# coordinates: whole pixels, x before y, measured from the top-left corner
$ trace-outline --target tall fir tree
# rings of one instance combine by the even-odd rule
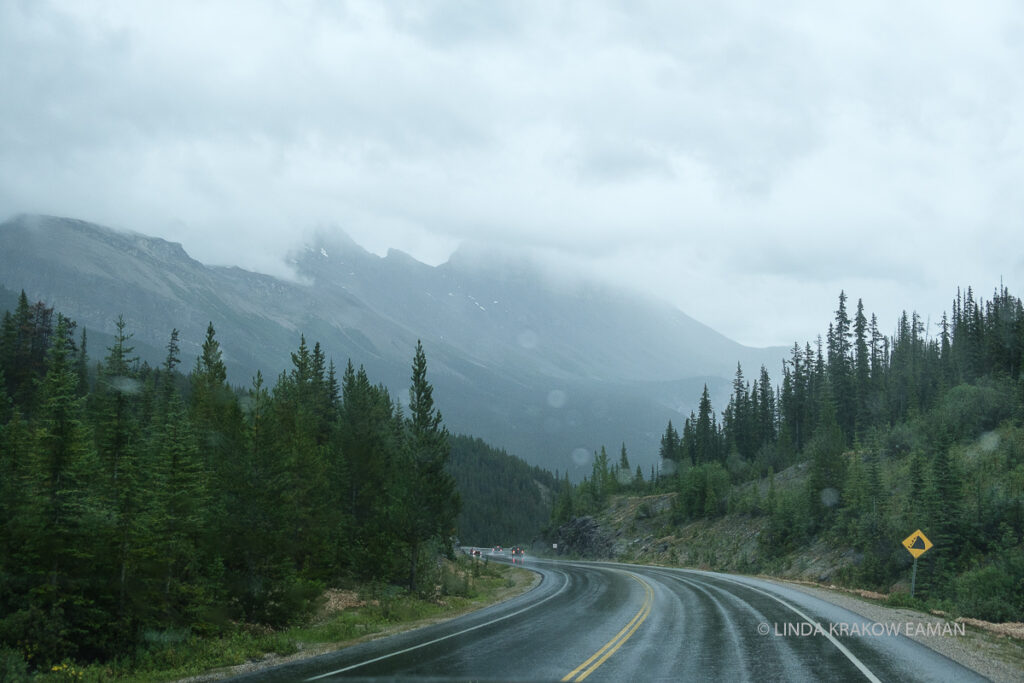
[[[408,436],[405,445],[405,466],[401,473],[403,484],[401,505],[404,535],[409,557],[409,590],[418,589],[418,568],[422,547],[433,538],[446,543],[454,529],[454,522],[459,510],[459,500],[453,479],[446,469],[450,447],[447,429],[443,425],[441,412],[436,408],[433,398],[433,388],[427,379],[427,361],[422,345],[418,340],[414,356],[409,401]]]

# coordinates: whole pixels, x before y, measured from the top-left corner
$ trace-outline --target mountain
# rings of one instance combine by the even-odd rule
[[[24,289],[31,300],[44,300],[92,332],[110,332],[119,314],[125,318],[140,356],[159,362],[172,328],[179,328],[185,365],[198,355],[208,322],[213,322],[234,384],[248,385],[258,368],[271,380],[288,365],[302,333],[311,344],[317,340],[341,370],[349,358],[404,401],[416,339],[423,340],[436,399],[452,432],[470,433],[537,464],[579,475],[589,472],[590,455],[604,444],[614,451],[625,441],[632,461],[647,468],[656,461],[658,441],[669,419],[679,422],[692,411],[706,382],[718,409],[723,408],[738,361],[749,377],[763,364],[776,373],[785,349],[753,349],[737,344],[668,305],[599,284],[552,276],[528,261],[460,251],[435,268],[393,249],[380,258],[343,236],[320,240],[288,256],[296,280],[289,281],[237,268],[205,265],[189,257],[180,244],[66,218],[21,215],[0,224],[0,285],[13,293]],[[91,355],[102,356],[102,350],[92,345]]]

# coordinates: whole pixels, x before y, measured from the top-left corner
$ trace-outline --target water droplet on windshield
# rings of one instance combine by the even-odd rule
[[[581,447],[572,450],[571,456],[574,463],[579,466],[589,465],[592,457],[589,450]]]
[[[548,393],[547,402],[550,407],[558,409],[565,405],[567,398],[566,392],[559,389],[553,389]]]
[[[517,343],[523,348],[528,349],[532,349],[536,348],[538,341],[538,336],[533,330],[525,330],[517,335]]]
[[[840,496],[839,491],[834,488],[830,487],[822,490],[820,494],[820,498],[823,505],[827,507],[832,507],[839,503]]]
[[[142,385],[140,381],[126,376],[114,376],[109,379],[109,386],[115,391],[124,394],[136,394],[141,391]]]
[[[982,451],[987,452],[992,452],[997,448],[1000,442],[1000,437],[998,433],[994,432],[988,432],[980,437],[979,444]]]

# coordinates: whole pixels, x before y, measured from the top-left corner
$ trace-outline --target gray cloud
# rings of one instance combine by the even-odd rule
[[[340,228],[378,254],[393,246],[436,264],[464,242],[532,249],[549,260],[655,292],[716,328],[748,344],[789,343],[823,331],[841,288],[893,323],[902,307],[916,307],[936,318],[962,283],[986,292],[1002,277],[1013,289],[1023,281],[1020,180],[1024,175],[1023,11],[1013,2],[968,8],[952,3],[821,5],[574,3],[324,3],[51,3],[0,1],[0,214],[33,211],[70,215],[178,240],[198,259],[287,274],[280,255],[316,231]]]

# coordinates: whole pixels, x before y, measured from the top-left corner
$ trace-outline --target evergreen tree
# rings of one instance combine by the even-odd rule
[[[695,463],[700,464],[715,461],[719,455],[717,446],[718,438],[717,429],[708,391],[707,385],[705,383],[699,404],[697,420],[694,431],[695,453]]]
[[[759,379],[756,383],[757,391],[757,401],[751,403],[756,406],[756,435],[755,439],[756,447],[760,448],[766,445],[775,443],[777,437],[776,430],[776,412],[775,397],[772,391],[771,382],[766,368],[762,365]]]
[[[871,423],[870,399],[871,395],[871,360],[868,342],[868,324],[862,300],[858,299],[856,315],[854,321],[854,384],[856,412],[855,417],[856,428],[858,434],[864,434]]]
[[[27,416],[32,416],[36,407],[37,389],[47,370],[47,356],[54,330],[52,324],[53,310],[41,302],[31,305],[22,289],[14,314],[5,314],[0,334],[0,364],[7,379],[7,393]],[[73,322],[65,318],[65,335],[69,335],[73,327]]]
[[[738,362],[736,372],[733,382],[733,393],[723,417],[723,425],[726,435],[726,450],[735,450],[744,459],[752,459],[755,448],[755,426],[749,392],[749,387],[745,381],[741,366]]]
[[[609,467],[609,458],[605,448],[602,444],[600,451],[596,453],[592,465],[592,471],[591,482],[593,489],[593,493],[595,509],[602,509],[613,487],[614,477]]]
[[[454,521],[459,509],[459,499],[451,476],[446,469],[450,449],[448,433],[442,422],[441,412],[435,407],[432,395],[433,389],[426,377],[427,365],[422,345],[418,340],[413,362],[412,383],[410,390],[408,432],[404,453],[404,466],[401,472],[402,480],[399,518],[403,522],[400,528],[408,549],[410,590],[418,589],[417,574],[421,551],[425,543],[436,537],[446,543],[454,528]]]
[[[147,609],[155,623],[189,626],[203,621],[202,611],[212,599],[207,586],[210,558],[205,556],[202,540],[206,534],[211,496],[208,488],[209,474],[204,465],[184,403],[178,394],[172,392],[162,403],[149,428],[147,487],[152,518],[153,578]]]
[[[286,622],[288,616],[275,607],[295,571],[288,553],[291,549],[287,538],[293,531],[284,525],[285,489],[287,484],[286,461],[277,453],[273,402],[263,382],[262,373],[257,372],[248,393],[245,427],[245,447],[237,458],[222,464],[224,520],[217,525],[226,542],[223,555],[228,596],[241,607],[241,616],[254,621]]]
[[[616,480],[619,485],[624,486],[630,486],[634,484],[635,478],[629,460],[625,441],[621,446]]]
[[[841,291],[839,298],[839,306],[835,314],[834,325],[829,326],[827,367],[837,421],[847,443],[851,443],[855,430],[856,405],[855,400],[855,381],[850,339],[851,335],[851,323],[846,310],[846,294]]]
[[[679,435],[673,426],[670,419],[664,433],[661,438],[659,453],[659,457],[663,460],[671,460],[677,462],[682,459],[682,448]]]
[[[115,582],[119,638],[127,641],[133,628],[132,617],[138,610],[130,602],[145,603],[145,597],[135,590],[142,582],[141,554],[145,552],[148,517],[146,507],[148,499],[142,488],[143,471],[140,461],[140,427],[138,413],[138,399],[142,388],[138,378],[138,365],[123,316],[118,317],[113,343],[101,368],[94,408],[97,451],[103,468],[103,503],[110,528],[105,534],[110,544],[103,555],[114,564],[110,569]]]
[[[24,553],[34,585],[30,592],[32,603],[24,607],[8,624],[21,624],[24,638],[33,644],[46,664],[77,655],[95,655],[96,642],[104,637],[98,630],[108,626],[98,622],[90,609],[91,577],[96,521],[90,488],[96,465],[84,419],[84,406],[76,394],[77,379],[72,358],[68,319],[58,315],[58,324],[47,356],[46,371],[40,390],[39,415],[40,419],[29,479],[32,507],[22,510],[29,526]]]
[[[363,367],[356,372],[349,361],[342,380],[339,432],[339,449],[344,458],[345,481],[340,482],[344,496],[339,505],[352,526],[351,544],[344,554],[358,576],[372,577],[393,553],[390,538],[391,532],[386,523],[391,517],[397,502],[395,483],[401,469],[400,452],[405,430],[395,430],[397,418],[394,404],[384,386],[372,386]]]
[[[273,392],[275,449],[284,462],[285,470],[283,520],[285,526],[298,532],[284,540],[295,567],[310,568],[321,564],[332,554],[327,542],[331,529],[330,491],[323,484],[327,479],[329,468],[328,443],[334,416],[333,409],[324,399],[325,378],[323,356],[317,343],[314,354],[310,353],[303,335],[298,351],[291,354],[293,367],[288,374],[282,374]]]

